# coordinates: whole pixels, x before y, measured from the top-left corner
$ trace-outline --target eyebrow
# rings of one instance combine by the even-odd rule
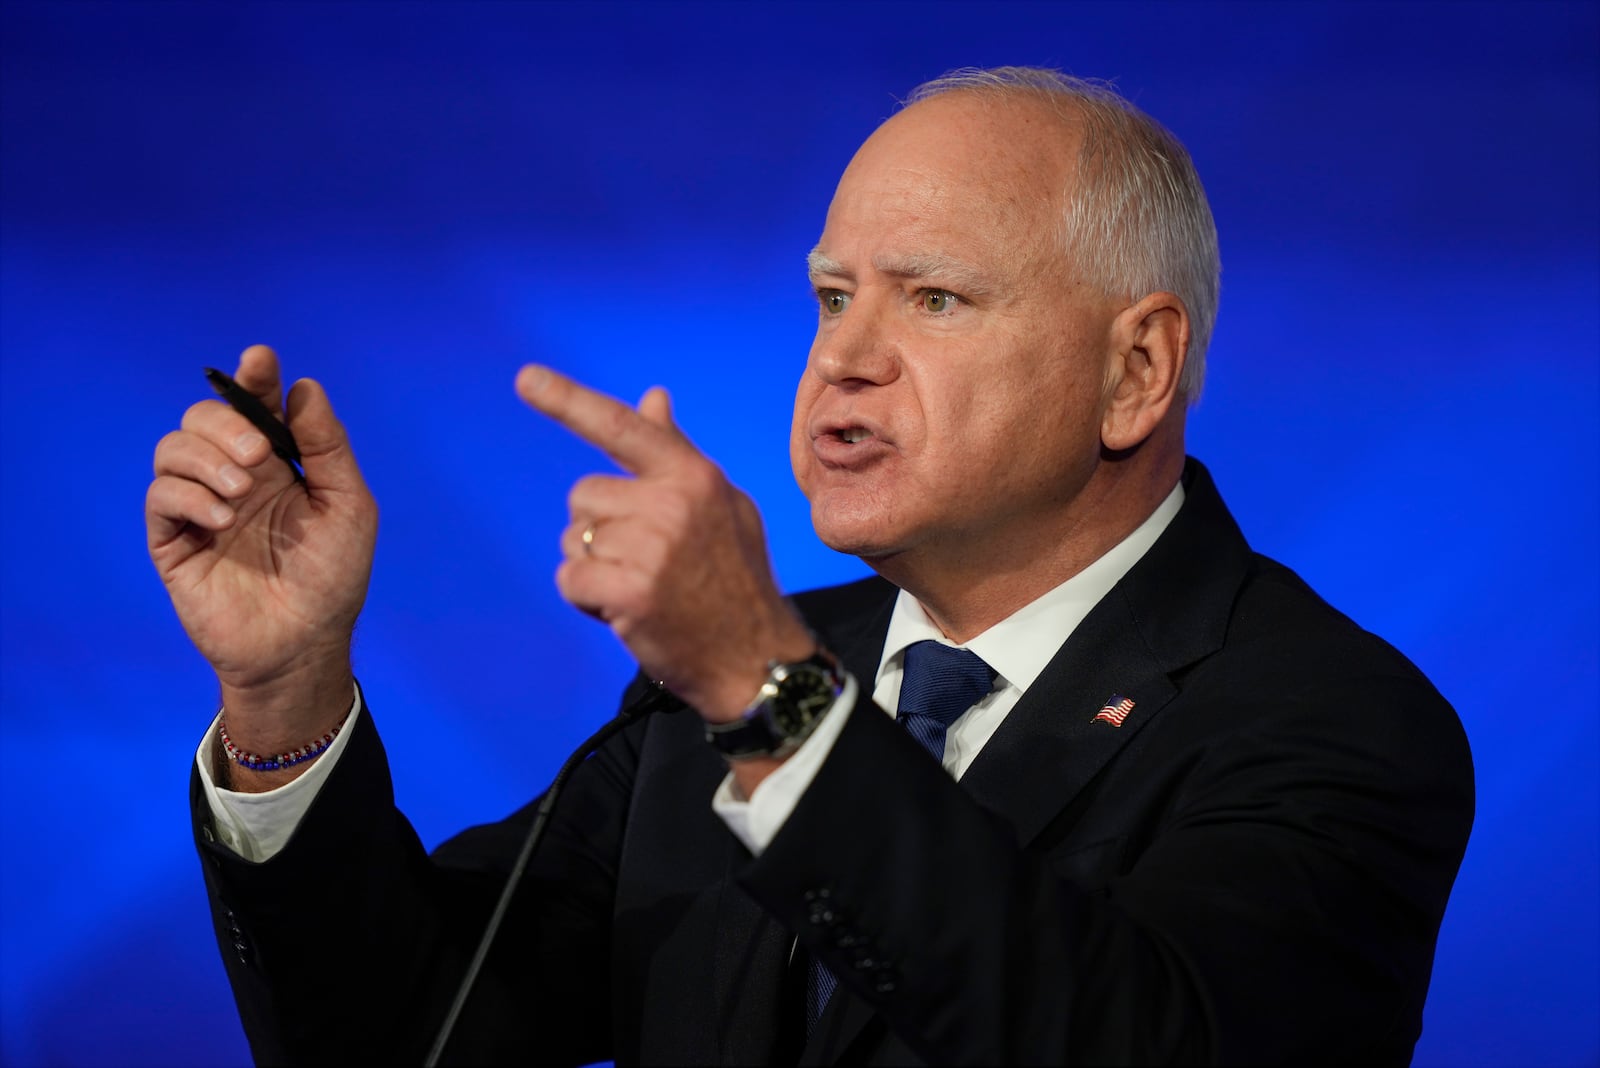
[[[873,257],[872,266],[878,272],[902,279],[925,279],[971,295],[991,294],[995,287],[987,273],[977,266],[943,255],[914,253],[899,255],[890,254]],[[816,247],[807,256],[808,273],[813,280],[823,276],[852,278],[853,274],[842,264]]]
[[[834,260],[821,251],[819,247],[810,251],[807,256],[808,275],[813,279],[823,276],[831,276],[846,277],[848,272],[838,261]]]

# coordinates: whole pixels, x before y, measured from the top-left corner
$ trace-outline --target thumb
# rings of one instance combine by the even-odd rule
[[[653,386],[647,390],[638,403],[637,410],[647,421],[667,431],[674,437],[693,448],[695,444],[675,421],[670,394],[663,386]]]
[[[670,396],[665,388],[660,386],[651,386],[640,399],[637,409],[648,421],[664,429],[677,430],[673,417]]]
[[[358,491],[364,489],[364,483],[350,447],[346,431],[335,415],[326,393],[319,383],[311,379],[301,379],[294,384],[288,394],[286,406],[286,423],[300,450],[308,488],[341,491]]]

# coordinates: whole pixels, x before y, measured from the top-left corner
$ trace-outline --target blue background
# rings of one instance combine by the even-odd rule
[[[1190,435],[1256,547],[1295,566],[1330,600],[1417,660],[1459,709],[1477,754],[1478,825],[1444,926],[1418,1064],[1544,1065],[1600,1063],[1600,807],[1596,770],[1600,355],[1600,19],[1593,4],[640,4],[5,4],[0,15],[0,276],[3,730],[0,734],[0,1060],[7,1064],[226,1064],[248,1057],[208,925],[186,810],[187,763],[215,702],[214,681],[186,641],[144,553],[141,511],[153,445],[206,390],[199,371],[260,340],[330,389],[383,509],[375,579],[358,637],[358,670],[381,717],[402,803],[430,845],[461,825],[501,815],[542,786],[564,752],[608,714],[630,664],[608,632],[560,603],[551,579],[570,481],[606,462],[520,407],[509,387],[522,361],[543,360],[631,399],[655,381],[671,386],[685,427],[763,506],[782,583],[793,589],[863,572],[816,543],[786,463],[787,409],[815,316],[802,268],[840,169],[909,87],[954,66],[1033,62],[1112,79],[1191,146],[1223,235],[1224,294],[1207,389]]]

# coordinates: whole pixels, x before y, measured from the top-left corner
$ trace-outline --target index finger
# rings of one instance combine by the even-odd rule
[[[548,368],[531,364],[522,368],[516,379],[516,392],[525,403],[551,418],[579,437],[602,450],[629,473],[640,475],[669,468],[681,458],[683,449],[690,447],[685,439],[647,418],[634,408],[617,399],[589,388]]]

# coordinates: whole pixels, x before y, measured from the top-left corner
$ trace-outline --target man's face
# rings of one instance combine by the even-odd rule
[[[1040,105],[1021,101],[995,102],[958,92],[919,103],[893,117],[865,143],[841,179],[811,266],[820,307],[818,329],[796,399],[790,451],[797,480],[810,501],[815,528],[826,545],[877,562],[919,552],[934,560],[1069,534],[1077,514],[1071,506],[1096,466],[1110,324],[1121,305],[1081,282],[1060,249],[1060,222],[1075,169],[1076,137]]]

